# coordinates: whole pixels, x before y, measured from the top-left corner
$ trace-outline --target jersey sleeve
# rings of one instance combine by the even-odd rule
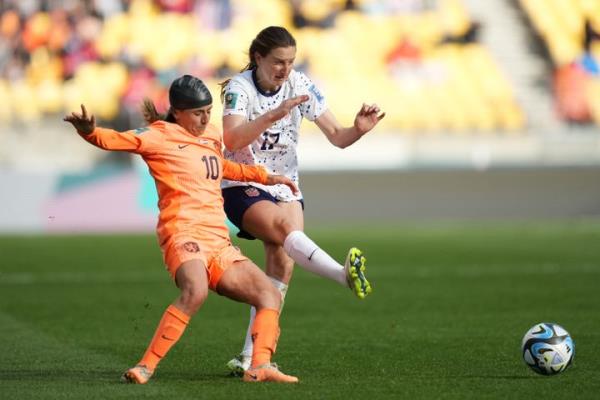
[[[142,154],[145,149],[147,140],[143,133],[150,131],[150,128],[139,128],[139,129],[121,132],[106,128],[96,127],[92,133],[88,135],[84,135],[80,134],[85,140],[94,145],[105,150],[126,151],[138,154]]]
[[[224,159],[223,162],[223,178],[231,181],[254,182],[262,184],[266,184],[268,175],[266,171],[263,167],[258,166],[246,165],[237,163]]]
[[[295,96],[304,95],[308,95],[310,100],[298,106],[303,117],[311,121],[313,121],[319,117],[328,108],[325,97],[308,76],[301,72],[295,72]]]
[[[226,86],[224,95],[223,116],[232,115],[236,115],[247,116],[250,105],[250,94],[248,90],[241,81],[236,80],[233,78]]]

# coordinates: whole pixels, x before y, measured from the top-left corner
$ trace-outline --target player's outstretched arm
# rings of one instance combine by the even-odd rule
[[[258,137],[276,122],[288,115],[293,108],[309,100],[309,95],[301,95],[284,101],[275,109],[267,112],[256,119],[252,121],[247,121],[246,117],[238,115],[227,115],[223,117],[223,141],[226,148],[231,151],[235,151],[251,144]]]
[[[120,132],[109,129],[101,128],[96,126],[96,121],[94,115],[88,113],[86,108],[82,103],[81,108],[81,114],[74,112],[64,117],[63,120],[72,124],[77,131],[85,140],[94,145],[105,150],[128,151],[141,154],[143,141],[141,135],[136,135],[134,131]]]
[[[81,104],[81,114],[74,112],[64,117],[63,120],[72,124],[77,131],[79,133],[85,136],[91,134],[94,130],[96,126],[95,115],[88,115],[85,105]]]
[[[357,113],[352,127],[342,127],[330,110],[327,110],[318,117],[315,122],[320,129],[326,136],[331,143],[337,147],[344,148],[349,146],[361,138],[365,134],[374,128],[385,115],[376,104],[371,105],[363,104],[361,108]]]

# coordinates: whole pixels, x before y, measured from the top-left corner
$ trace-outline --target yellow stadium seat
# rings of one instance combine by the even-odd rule
[[[0,107],[0,122],[8,122],[12,120],[12,100],[9,83],[5,79],[0,79],[0,104],[2,104],[2,107]]]
[[[25,122],[33,122],[39,120],[43,116],[39,107],[36,88],[34,87],[28,82],[24,80],[20,80],[11,84],[10,87],[13,110],[17,118],[18,119]]]
[[[582,53],[582,47],[580,43],[577,43],[567,36],[561,36],[556,33],[551,41],[548,42],[550,53],[554,62],[558,66],[568,64],[578,58]]]
[[[108,87],[116,93],[122,94],[124,91],[128,83],[129,73],[125,65],[121,63],[117,62],[112,62],[105,65],[105,70],[108,75],[108,79],[110,83]]]
[[[560,27],[563,33],[575,39],[581,38],[581,34],[583,31],[583,14],[579,1],[567,0],[553,0],[554,2],[556,12],[560,17],[562,23]]]
[[[62,88],[63,96],[63,107],[67,114],[71,112],[76,111],[80,108],[80,104],[85,103],[85,99],[83,97],[82,91],[75,79],[74,79],[63,82]]]
[[[438,10],[440,23],[445,33],[448,33],[454,35],[460,35],[466,32],[470,25],[470,19],[461,0],[438,0]]]
[[[29,64],[26,68],[26,74],[27,80],[33,84],[36,84],[48,79],[60,79],[63,75],[63,67],[62,62],[59,57],[50,53],[46,47],[40,47],[31,53],[31,59]]]
[[[37,99],[41,112],[46,113],[58,113],[63,111],[63,106],[62,101],[63,95],[61,82],[56,79],[48,79],[41,82],[37,85]]]
[[[513,103],[503,102],[496,108],[499,119],[500,124],[500,128],[506,131],[510,132],[512,131],[516,132],[524,128],[525,120],[524,116],[521,110]]]
[[[114,58],[118,56],[126,43],[129,36],[129,18],[128,14],[115,14],[107,19],[104,23],[100,37],[95,41],[95,46],[100,55],[106,58]]]
[[[417,26],[417,33],[416,31],[417,42],[423,46],[429,46],[440,41],[444,33],[442,30],[442,27],[439,21],[438,15],[433,11],[428,11],[421,14]]]
[[[600,126],[600,78],[595,78],[590,80],[587,86],[587,96],[588,102],[593,119],[596,125]]]

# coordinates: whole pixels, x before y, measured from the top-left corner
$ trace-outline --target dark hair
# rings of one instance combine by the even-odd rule
[[[183,75],[172,82],[169,91],[169,96],[170,108],[165,117],[158,113],[152,101],[146,98],[143,102],[142,108],[142,112],[147,122],[151,123],[160,119],[169,122],[176,122],[173,113],[173,109],[182,110],[203,107],[212,104],[212,97],[206,85],[199,79],[190,75]]]
[[[163,120],[167,122],[175,123],[176,121],[173,113],[171,107],[166,114],[159,114],[152,100],[148,98],[144,98],[143,103],[141,107],[141,111],[144,117],[145,121],[149,124],[159,120]]]
[[[289,31],[285,28],[277,26],[269,26],[258,33],[251,43],[248,53],[249,58],[249,62],[240,72],[253,69],[257,67],[255,59],[255,54],[258,52],[261,56],[266,57],[273,49],[281,47],[296,47],[296,41]],[[223,101],[224,93],[226,85],[230,82],[230,78],[218,84],[221,86],[221,101]]]

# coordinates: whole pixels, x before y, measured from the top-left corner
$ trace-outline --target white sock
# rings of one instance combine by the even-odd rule
[[[251,328],[254,322],[256,314],[256,310],[254,306],[252,306],[250,312],[250,319],[246,334],[245,339],[244,345],[241,354],[244,358],[252,358],[253,345],[251,335]]]
[[[333,280],[339,283],[344,287],[348,287],[344,266],[341,265],[330,256],[317,245],[307,236],[301,231],[292,231],[286,238],[283,246],[287,254],[299,265],[305,269],[320,276]]]
[[[246,334],[244,346],[241,355],[246,358],[252,358],[253,345],[251,335],[251,329],[255,319],[256,313],[255,307],[251,307],[250,315],[250,319]],[[281,294],[282,300],[280,308],[280,313],[282,311],[286,294],[287,293],[288,285],[274,278],[269,277],[274,286],[278,289]]]

